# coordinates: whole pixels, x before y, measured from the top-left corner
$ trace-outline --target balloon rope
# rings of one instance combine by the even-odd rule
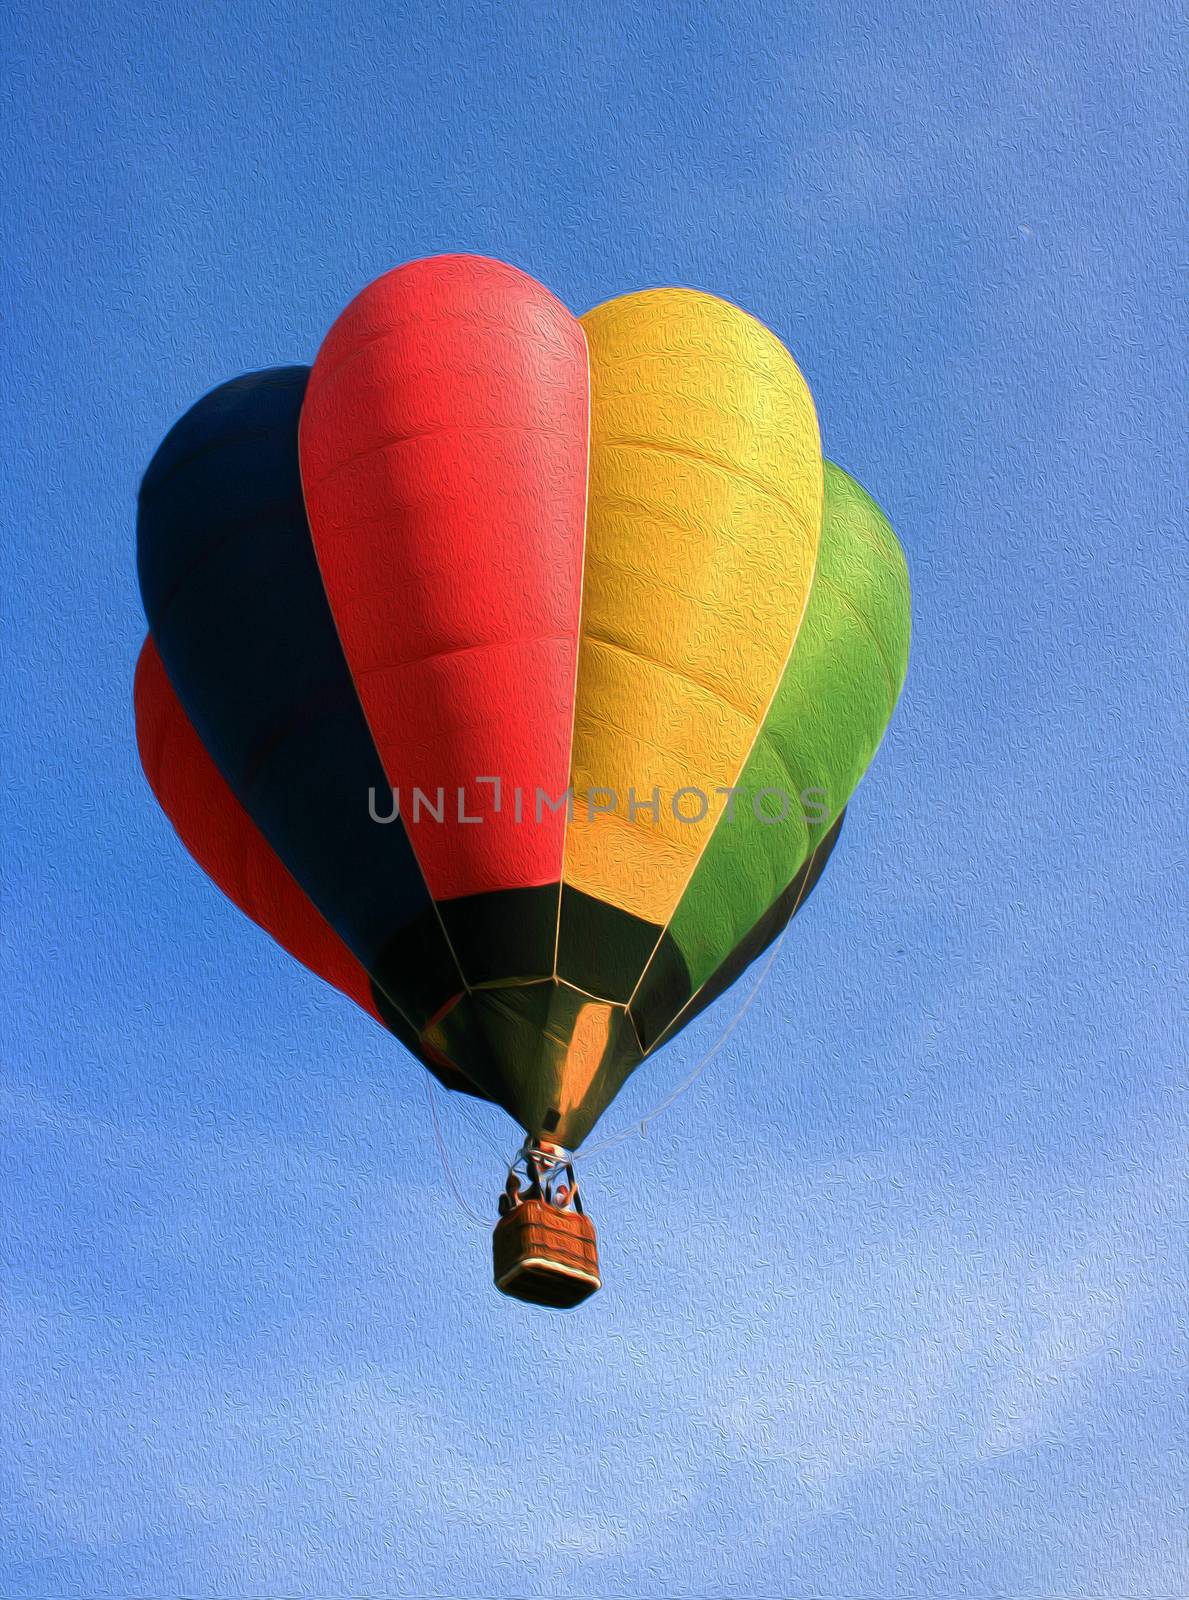
[[[508,1163],[506,1149],[498,1144],[488,1130],[484,1128],[476,1116],[467,1096],[457,1093],[447,1104],[453,1104],[454,1109],[468,1124],[476,1135],[484,1142],[500,1164],[505,1167]]]
[[[791,921],[791,917],[759,972],[751,988],[720,1035],[704,1053],[684,1080],[640,1119],[639,1123],[611,1135],[580,1152],[584,1161],[589,1161],[612,1147],[636,1135],[645,1136],[649,1123],[656,1119],[687,1091],[701,1075],[733,1033],[754,1001],[785,940]]]
[[[477,1214],[469,1205],[463,1196],[454,1178],[439,1120],[436,1101],[434,1095],[434,1079],[427,1073],[426,1080],[426,1087],[435,1140],[440,1160],[450,1189],[461,1211],[469,1218],[472,1223],[485,1230],[490,1226],[490,1222]]]

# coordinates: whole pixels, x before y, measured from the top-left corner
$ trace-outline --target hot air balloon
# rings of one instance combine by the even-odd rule
[[[742,974],[804,904],[837,840],[846,804],[881,740],[905,679],[910,603],[903,553],[875,501],[822,455],[814,403],[793,358],[765,326],[722,299],[680,288],[628,294],[577,318],[531,276],[491,259],[451,255],[413,262],[376,279],[337,318],[313,363],[240,376],[201,399],[169,432],[145,473],[139,497],[137,562],[149,629],[135,678],[138,743],[148,781],[187,849],[223,892],[299,961],[361,1005],[446,1087],[498,1103],[526,1134],[500,1202],[493,1253],[498,1287],[540,1305],[574,1306],[600,1286],[595,1234],[574,1176],[573,1155],[630,1074]]]

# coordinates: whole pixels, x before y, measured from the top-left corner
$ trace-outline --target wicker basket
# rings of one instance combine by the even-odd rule
[[[505,1294],[535,1304],[559,1308],[573,1308],[601,1288],[594,1226],[588,1217],[575,1211],[562,1211],[544,1201],[527,1198],[498,1222],[493,1235],[494,1274],[496,1286]]]

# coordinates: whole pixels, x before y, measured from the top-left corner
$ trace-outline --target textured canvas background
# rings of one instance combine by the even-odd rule
[[[125,4],[47,0],[9,16],[4,158],[4,955],[0,1347],[0,1592],[6,1596],[283,1595],[1185,1596],[1184,1026],[1176,871],[1184,862],[1178,602],[1185,578],[1175,262],[1183,258],[1184,144],[1172,8],[1122,4],[633,5]],[[827,452],[879,495],[909,552],[917,626],[906,696],[822,887],[718,1062],[649,1135],[586,1169],[608,1288],[565,1321],[502,1301],[488,1285],[487,1238],[457,1211],[439,1174],[420,1076],[374,1026],[283,958],[192,870],[149,798],[133,752],[130,676],[142,629],[132,558],[137,476],[175,415],[216,382],[252,366],[306,359],[349,294],[402,258],[459,247],[504,256],[538,275],[576,310],[649,283],[685,282],[738,300],[786,339],[814,388]],[[511,1127],[440,1111],[462,1189],[486,1211]],[[607,1128],[623,1127],[677,1081],[731,1016],[730,997],[630,1088]]]

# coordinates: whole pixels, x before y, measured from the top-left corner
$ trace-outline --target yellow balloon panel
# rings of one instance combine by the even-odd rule
[[[713,791],[733,784],[742,770],[794,642],[812,582],[821,522],[822,466],[817,422],[809,389],[788,352],[762,324],[726,302],[691,291],[666,289],[622,297],[583,317],[591,361],[591,453],[582,618],[571,777],[577,804],[567,835],[565,882],[656,924],[667,921],[727,801]],[[585,797],[594,790],[617,797],[614,814],[592,813]],[[672,797],[687,787],[707,797],[684,801],[685,822],[673,816]],[[646,807],[655,790],[661,795],[658,814]]]

